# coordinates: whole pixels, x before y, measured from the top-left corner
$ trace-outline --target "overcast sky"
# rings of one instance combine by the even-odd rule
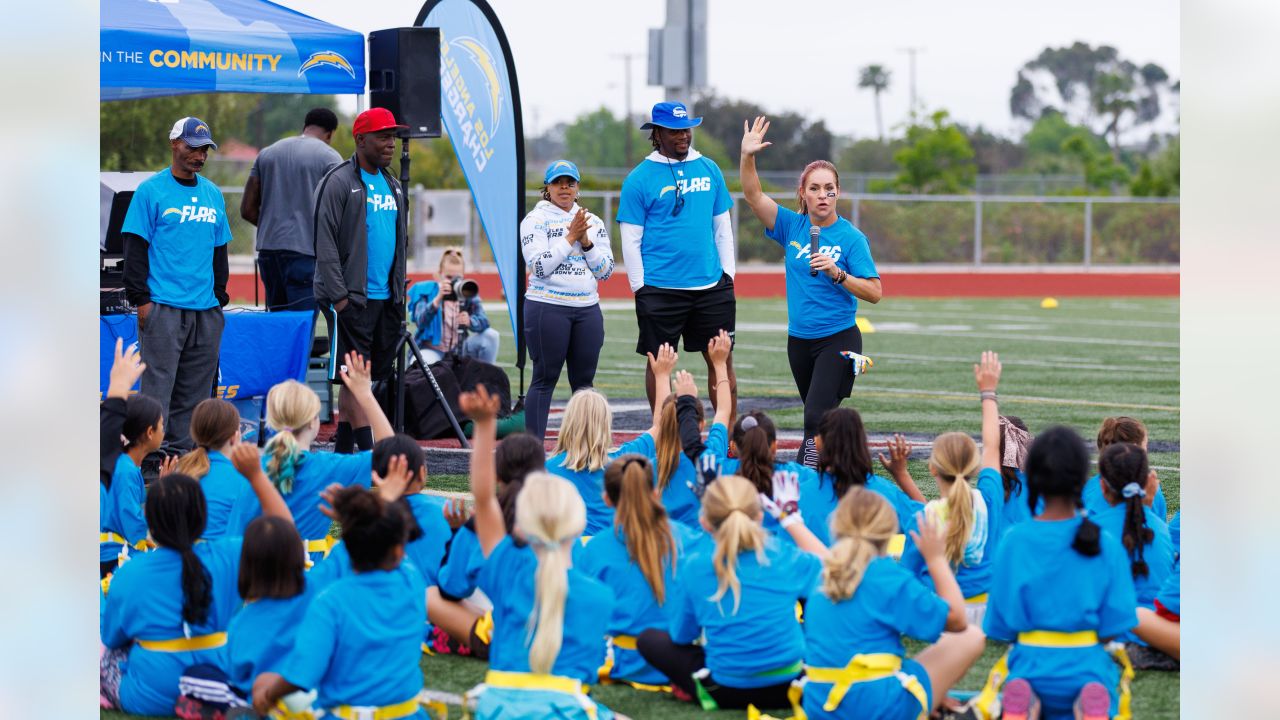
[[[890,89],[881,97],[886,129],[904,120],[909,102],[909,60],[901,48],[917,47],[917,96],[929,109],[946,108],[958,121],[1014,136],[1026,128],[1011,118],[1008,101],[1018,68],[1048,46],[1067,46],[1076,41],[1111,45],[1135,64],[1158,63],[1175,79],[1180,78],[1180,13],[1178,0],[970,0],[906,0],[799,2],[795,0],[708,0],[708,82],[719,95],[757,102],[769,110],[802,112],[824,120],[837,133],[867,137],[876,134],[873,93],[855,88],[859,67],[878,62],[892,72]],[[666,0],[490,0],[508,36],[521,89],[526,132],[534,134],[603,104],[619,115],[625,106],[622,53],[632,53],[632,103],[638,113],[663,98],[663,89],[646,85],[647,30],[664,24]],[[360,32],[412,24],[422,4],[411,0],[277,0],[294,9]]]

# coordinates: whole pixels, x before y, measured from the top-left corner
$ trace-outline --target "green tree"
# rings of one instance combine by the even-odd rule
[[[990,132],[981,126],[971,129],[963,125],[957,125],[967,138],[974,151],[978,172],[988,174],[1008,173],[1023,165],[1026,157],[1026,149],[1022,144]]]
[[[963,132],[954,124],[949,122],[947,111],[939,110],[930,116],[927,124],[914,124],[907,129],[906,146],[895,153],[894,158],[900,169],[895,183],[899,192],[939,194],[961,193],[972,190],[976,177],[976,166],[973,149]]]
[[[1149,160],[1144,160],[1141,164],[1137,175],[1129,186],[1130,194],[1134,196],[1146,196],[1167,197],[1179,195],[1180,186],[1180,139],[1175,136],[1161,152]]]
[[[208,123],[217,142],[235,138],[245,139],[248,126],[248,115],[258,102],[258,95],[226,93],[211,93],[106,102],[100,102],[100,170],[156,170],[170,163],[168,132],[179,118],[195,115]]]
[[[1178,86],[1160,66],[1152,63],[1140,66],[1120,56],[1115,48],[1104,45],[1094,48],[1083,42],[1077,42],[1069,47],[1044,49],[1036,58],[1025,63],[1019,71],[1010,95],[1010,111],[1015,116],[1037,121],[1048,109],[1068,114],[1079,108],[1085,108],[1085,114],[1071,118],[1074,123],[1087,125],[1097,132],[1110,136],[1113,158],[1119,160],[1120,132],[1153,122],[1162,115],[1161,97],[1176,94]],[[1052,82],[1037,87],[1035,80],[1046,75]],[[1127,127],[1121,127],[1124,118],[1130,118]]]
[[[627,158],[626,153],[626,135],[631,133],[633,152],[650,147],[647,135],[623,119],[614,117],[608,109],[603,107],[580,116],[564,130],[566,156],[580,167],[627,167],[633,165],[640,158]]]
[[[878,64],[872,64],[861,68],[858,85],[862,89],[871,89],[874,94],[875,109],[877,126],[877,137],[883,142],[884,135],[881,111],[880,96],[882,92],[888,89],[891,75],[890,71]]]
[[[1071,124],[1063,114],[1055,110],[1049,109],[1041,116],[1023,138],[1023,145],[1025,149],[1025,167],[1032,172],[1050,174],[1081,172],[1076,157],[1064,153],[1063,144],[1069,137],[1076,136],[1087,138],[1087,142],[1095,153],[1108,153],[1108,145],[1103,138],[1095,134],[1087,127]]]
[[[1074,132],[1063,141],[1061,147],[1062,152],[1076,161],[1084,174],[1086,187],[1090,191],[1104,191],[1113,192],[1118,185],[1127,182],[1129,178],[1128,170],[1116,161],[1112,155],[1097,149],[1094,136],[1086,130],[1081,129]]]

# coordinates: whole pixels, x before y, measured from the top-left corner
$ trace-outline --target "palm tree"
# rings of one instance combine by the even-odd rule
[[[880,94],[889,87],[890,79],[890,73],[884,66],[877,64],[871,64],[861,69],[858,88],[871,88],[874,92],[877,126],[879,139],[883,141],[883,129],[880,104]]]

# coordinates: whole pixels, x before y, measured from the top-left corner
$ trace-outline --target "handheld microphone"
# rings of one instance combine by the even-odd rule
[[[811,258],[819,253],[819,238],[821,230],[816,226],[811,226],[809,230],[810,248]],[[819,274],[817,270],[811,268],[810,273],[811,277],[815,277]]]

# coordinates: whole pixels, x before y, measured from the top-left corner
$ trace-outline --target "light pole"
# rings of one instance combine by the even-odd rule
[[[624,91],[625,99],[624,120],[623,124],[625,156],[629,163],[632,159],[632,133],[630,124],[632,116],[632,83],[631,62],[637,53],[619,53],[612,56],[616,59],[622,59],[624,64]]]
[[[910,117],[913,121],[917,110],[916,77],[916,60],[917,54],[924,51],[925,47],[908,47],[899,49],[900,52],[908,53],[909,58],[909,95],[910,99],[909,112]]]

